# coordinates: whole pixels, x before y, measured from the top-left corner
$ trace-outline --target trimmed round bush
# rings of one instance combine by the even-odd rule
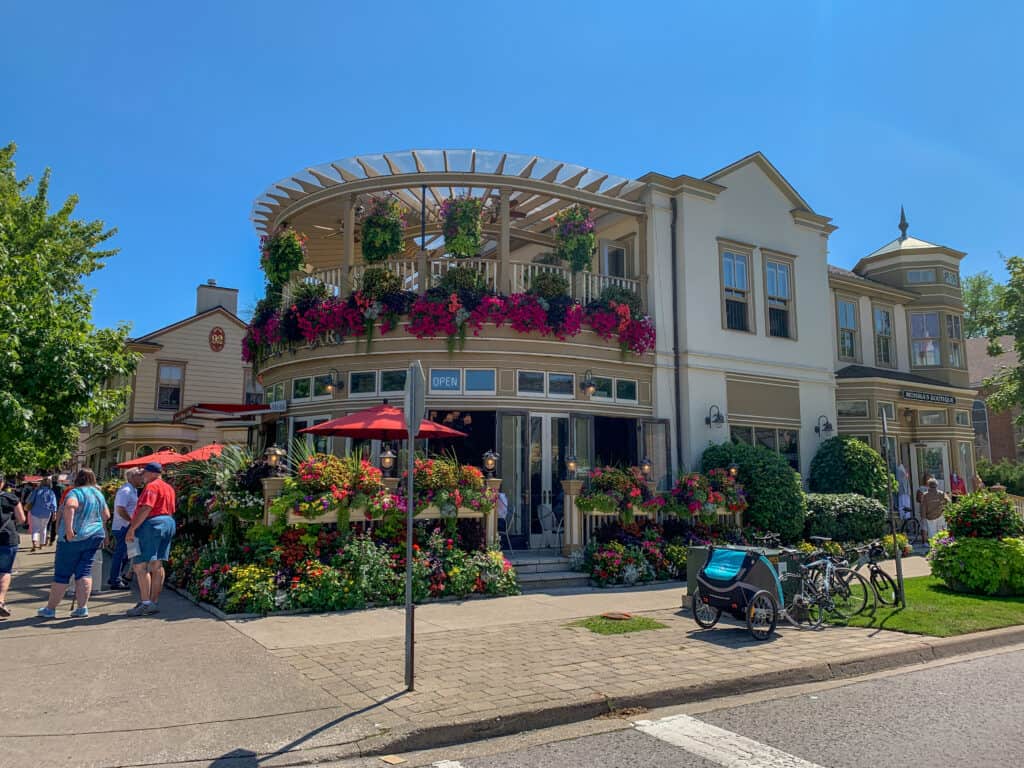
[[[861,542],[879,538],[885,533],[886,507],[877,500],[857,494],[812,494],[806,494],[807,515],[805,525],[805,536],[827,536],[839,541],[848,541]]]
[[[945,507],[945,518],[950,534],[959,539],[972,538],[1000,539],[1024,535],[1024,525],[1005,493],[988,491],[980,491],[963,496]]]
[[[958,539],[941,531],[931,540],[931,549],[928,555],[933,575],[945,582],[953,591],[970,592],[989,595],[1024,595],[1024,538],[987,539],[977,538]]]
[[[848,435],[840,435],[824,441],[811,462],[808,488],[814,493],[854,493],[876,499],[887,507],[893,479],[881,455],[863,441]]]
[[[750,506],[744,514],[747,524],[778,533],[786,541],[794,541],[799,539],[804,530],[805,502],[799,476],[779,454],[763,447],[743,444],[725,443],[711,446],[702,454],[701,469],[703,473],[716,468],[727,468],[734,463],[739,466],[737,480],[743,485]]]

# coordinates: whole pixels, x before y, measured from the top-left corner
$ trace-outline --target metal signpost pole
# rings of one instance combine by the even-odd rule
[[[904,580],[902,564],[902,552],[897,541],[897,518],[901,513],[894,498],[894,490],[891,484],[891,480],[895,475],[895,468],[894,457],[891,457],[888,440],[887,419],[884,412],[882,413],[883,441],[885,453],[886,465],[890,474],[889,483],[889,508],[890,526],[894,550],[894,555],[897,578],[897,599],[901,609],[906,607],[904,587]]]
[[[406,573],[405,596],[406,625],[405,640],[405,683],[408,691],[414,691],[414,613],[415,607],[413,601],[413,545],[415,505],[414,500],[414,481],[415,437],[422,419],[425,403],[425,380],[421,363],[417,360],[410,365],[407,375],[405,406],[405,416],[407,428],[407,468]]]

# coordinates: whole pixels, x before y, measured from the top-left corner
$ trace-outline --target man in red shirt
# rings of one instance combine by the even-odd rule
[[[161,479],[162,467],[159,463],[152,462],[144,466],[144,480],[146,484],[138,499],[137,505],[125,537],[130,553],[132,542],[138,539],[138,552],[133,556],[132,560],[140,595],[140,602],[126,613],[130,616],[144,616],[158,613],[157,602],[164,582],[165,574],[163,562],[168,559],[176,525],[173,517],[176,507],[176,495],[173,487]]]

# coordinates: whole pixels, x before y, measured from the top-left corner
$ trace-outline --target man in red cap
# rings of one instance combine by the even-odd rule
[[[146,484],[140,496],[125,538],[130,548],[133,542],[138,541],[137,553],[133,555],[132,560],[140,595],[140,602],[126,613],[130,616],[143,616],[158,613],[157,602],[164,582],[165,574],[163,562],[169,559],[171,545],[176,529],[174,514],[176,506],[176,495],[173,487],[161,479],[162,465],[154,462],[145,465],[143,478]]]

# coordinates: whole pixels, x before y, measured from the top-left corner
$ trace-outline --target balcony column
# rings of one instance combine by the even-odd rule
[[[351,273],[354,262],[354,256],[355,202],[355,195],[345,195],[342,203],[343,233],[342,274],[342,282],[351,282]]]
[[[508,293],[512,293],[512,271],[510,259],[510,195],[508,189],[502,189],[500,193],[499,213],[500,219],[500,232],[498,244],[499,263],[495,278],[495,290],[500,293],[506,288]]]

